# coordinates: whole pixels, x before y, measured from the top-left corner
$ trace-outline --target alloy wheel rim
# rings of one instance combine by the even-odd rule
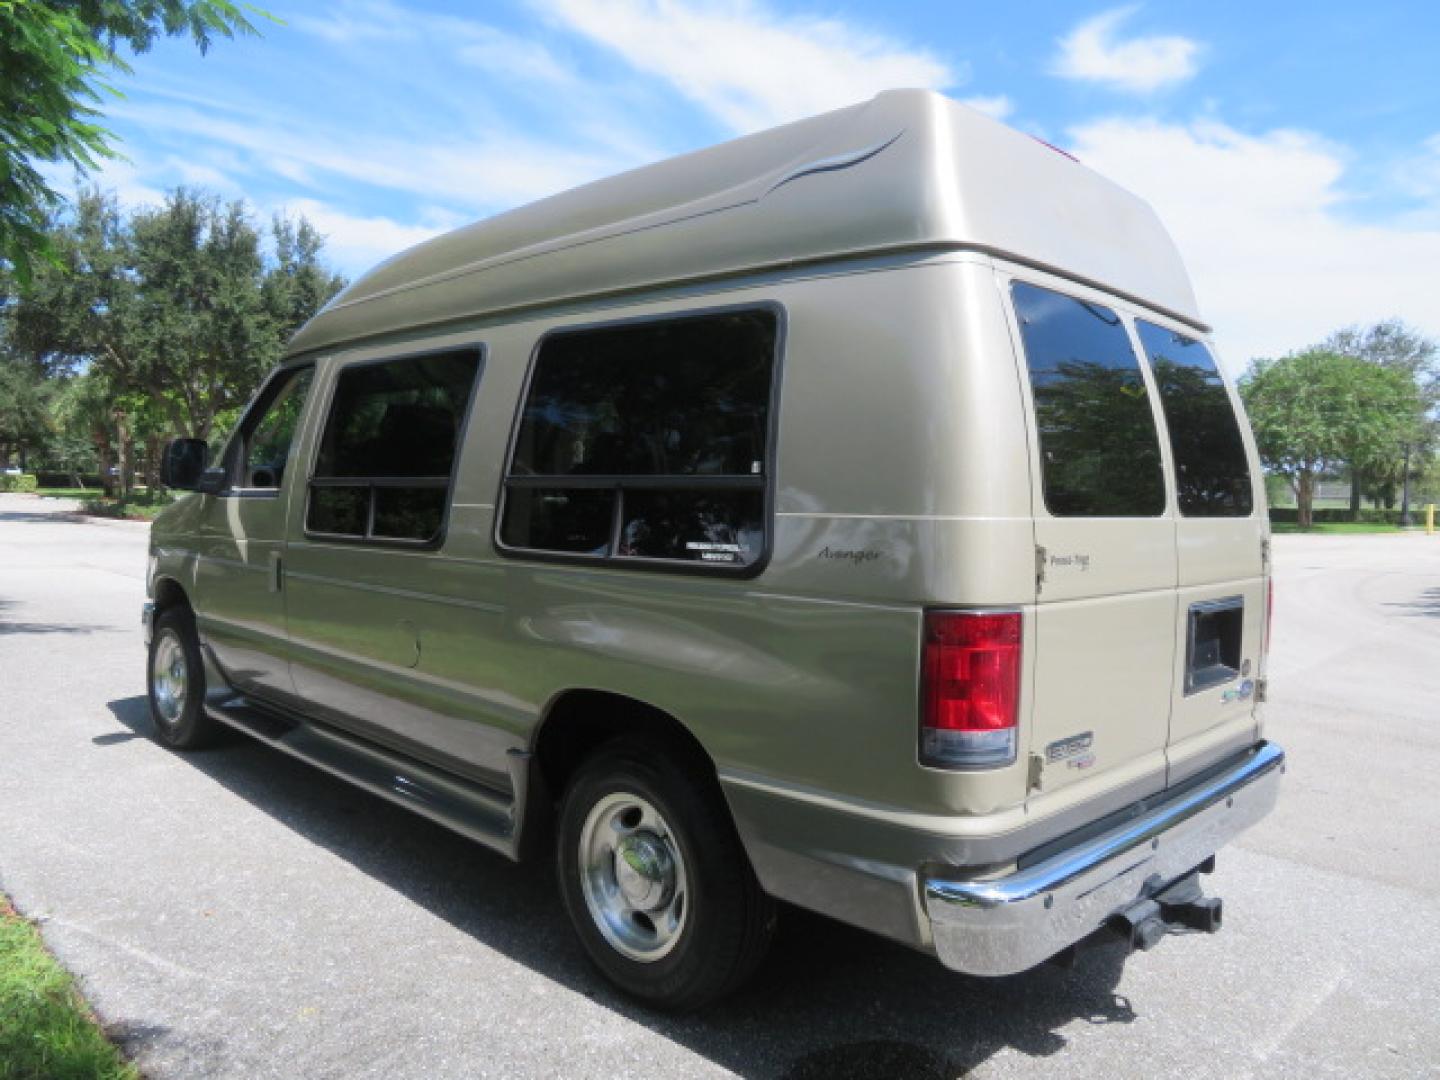
[[[151,683],[156,710],[161,720],[169,726],[179,722],[185,707],[188,690],[188,668],[184,648],[177,635],[173,631],[165,630],[157,643],[151,670]]]
[[[587,816],[579,840],[581,884],[586,906],[597,929],[611,946],[628,958],[646,963],[661,960],[677,946],[689,918],[688,880],[685,861],[672,829],[657,808],[641,796],[617,791],[597,801]]]

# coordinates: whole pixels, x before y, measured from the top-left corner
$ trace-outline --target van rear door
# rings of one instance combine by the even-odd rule
[[[1067,284],[1063,292],[1014,279],[1009,286],[1034,430],[1032,470],[1037,572],[1031,718],[1031,806],[1061,806],[1105,792],[1137,798],[1164,785],[1175,662],[1177,557],[1175,526],[1149,374],[1136,354],[1125,319],[1093,293]]]
[[[1266,530],[1264,500],[1254,481],[1260,475],[1235,389],[1227,384],[1209,347],[1196,337],[1145,318],[1135,318],[1135,332],[1152,370],[1166,428],[1175,477],[1178,592],[1174,632],[1176,658],[1168,746],[1171,783],[1255,741],[1255,702],[1265,621]]]

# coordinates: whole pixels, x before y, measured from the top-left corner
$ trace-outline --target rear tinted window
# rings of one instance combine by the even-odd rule
[[[1034,399],[1042,469],[1042,485],[1046,507],[1053,516],[1156,517],[1165,511],[1165,484],[1157,433],[1145,382],[1122,321],[1111,309],[1018,281],[1012,287]]]
[[[1166,420],[1175,463],[1179,509],[1183,515],[1201,517],[1245,517],[1253,511],[1253,497],[1249,467],[1238,420],[1214,358],[1203,342],[1138,319],[1136,329],[1153,369]]]
[[[439,538],[448,502],[451,475],[479,363],[478,353],[471,350],[353,365],[339,373],[311,484],[306,526],[311,532],[379,541],[430,542]]]
[[[739,569],[757,562],[764,548],[764,511],[777,319],[770,311],[742,311],[560,333],[547,339],[539,351],[519,424],[509,471],[499,539],[507,547],[619,560],[653,560]]]

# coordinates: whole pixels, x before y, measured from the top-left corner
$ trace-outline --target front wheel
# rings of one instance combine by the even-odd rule
[[[148,657],[147,686],[152,720],[158,740],[172,749],[196,749],[212,743],[218,733],[218,724],[203,709],[205,690],[204,670],[192,613],[182,607],[172,607],[161,613],[156,619]]]
[[[761,891],[715,783],[683,764],[684,754],[660,752],[647,741],[626,738],[606,746],[580,769],[566,792],[560,816],[559,872],[565,905],[587,954],[611,982],[652,1006],[674,1010],[694,1009],[729,993],[754,971],[769,944],[775,924],[774,902]]]

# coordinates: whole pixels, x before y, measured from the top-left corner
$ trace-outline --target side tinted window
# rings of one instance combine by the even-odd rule
[[[307,511],[307,527],[311,532],[362,539],[431,543],[439,537],[449,499],[451,476],[479,365],[478,353],[468,350],[352,365],[339,373],[316,462]]]
[[[1179,509],[1184,516],[1209,517],[1249,516],[1254,506],[1249,466],[1239,424],[1221,375],[1209,349],[1200,341],[1141,320],[1135,321],[1140,340],[1152,366],[1165,415],[1175,463]]]
[[[660,560],[742,568],[759,560],[764,547],[766,475],[777,330],[773,312],[743,311],[561,333],[547,339],[539,351],[521,416],[507,479],[500,540],[507,547],[604,558]]]
[[[1109,308],[1017,281],[1012,288],[1034,398],[1046,508],[1054,516],[1138,517],[1162,515],[1166,501],[1163,467],[1152,409],[1139,364],[1121,319]]]
[[[282,484],[290,452],[313,375],[313,368],[306,367],[280,377],[259,414],[253,418],[248,418],[242,443],[240,487],[248,489],[278,489]]]

